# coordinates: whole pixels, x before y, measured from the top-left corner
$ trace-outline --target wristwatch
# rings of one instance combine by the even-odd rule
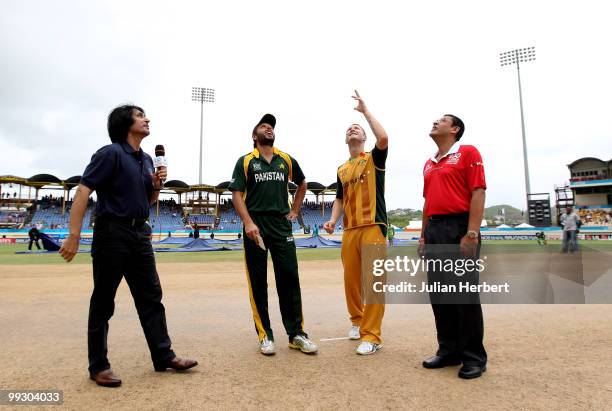
[[[467,233],[468,238],[473,239],[477,239],[478,237],[478,232],[477,232],[473,230],[468,230]]]

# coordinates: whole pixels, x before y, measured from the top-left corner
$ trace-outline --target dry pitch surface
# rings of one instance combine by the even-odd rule
[[[124,281],[117,294],[115,314],[110,323],[109,357],[114,370],[123,378],[123,386],[116,389],[100,388],[87,378],[86,325],[91,282],[91,265],[60,265],[0,266],[0,389],[61,389],[64,393],[64,408],[75,409],[307,408],[312,409],[354,408],[455,409],[610,409],[612,405],[612,305],[484,305],[486,346],[489,353],[489,367],[483,378],[467,381],[457,378],[458,366],[435,371],[421,368],[421,360],[435,351],[434,318],[428,305],[388,305],[383,325],[384,349],[372,357],[358,357],[354,352],[356,342],[345,340],[319,341],[326,338],[344,337],[349,327],[344,300],[340,260],[300,262],[306,331],[320,344],[320,354],[311,357],[287,348],[270,268],[270,310],[277,343],[277,355],[268,358],[258,353],[242,262],[204,263],[159,263],[169,329],[177,354],[197,359],[201,366],[184,373],[154,373],[133,303]]]

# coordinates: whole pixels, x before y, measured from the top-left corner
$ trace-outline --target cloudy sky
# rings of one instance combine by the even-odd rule
[[[204,183],[216,184],[229,179],[237,157],[251,150],[250,131],[261,115],[269,111],[278,117],[276,145],[299,160],[308,180],[329,184],[335,181],[335,168],[348,157],[343,134],[349,123],[362,120],[353,109],[352,92],[356,87],[391,137],[387,169],[387,207],[422,207],[422,165],[436,148],[428,135],[432,121],[447,112],[463,117],[467,127],[462,142],[478,146],[484,158],[488,183],[487,205],[506,203],[519,207],[524,205],[524,183],[516,69],[499,66],[499,52],[535,45],[538,59],[521,67],[532,192],[553,192],[554,186],[570,179],[566,164],[586,155],[609,160],[612,156],[612,133],[607,126],[611,117],[612,74],[610,3],[605,1],[420,2],[324,1],[297,2],[277,1],[177,2],[129,1],[48,1],[4,0],[0,17],[0,42],[3,60],[0,68],[0,145],[3,154],[0,173],[26,177],[45,172],[64,178],[81,174],[94,150],[109,142],[106,132],[106,115],[115,106],[129,101],[142,106],[151,120],[151,134],[142,145],[151,154],[156,144],[165,144],[169,166],[169,178],[197,184],[200,116],[200,104],[191,101],[191,86],[216,88],[216,102],[204,106]]]

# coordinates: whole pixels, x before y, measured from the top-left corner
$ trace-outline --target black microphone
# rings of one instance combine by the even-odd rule
[[[167,161],[165,157],[165,150],[163,145],[156,145],[155,150],[155,157],[153,161],[156,171],[159,171],[162,167],[165,168],[167,167]],[[165,179],[161,181],[162,185],[161,186],[163,189],[163,185],[165,181]]]

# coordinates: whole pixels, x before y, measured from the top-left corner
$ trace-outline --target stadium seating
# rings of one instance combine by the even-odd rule
[[[184,228],[185,226],[182,219],[182,212],[178,206],[161,203],[159,207],[159,215],[157,215],[157,208],[154,204],[150,209],[150,221],[154,231],[158,231],[179,230]]]
[[[578,209],[577,213],[580,218],[583,227],[612,226],[612,207],[608,206],[602,206],[600,207],[587,207]]]
[[[70,217],[69,208],[70,204],[68,202],[66,211],[63,216],[61,206],[51,205],[47,207],[43,205],[39,206],[32,219],[30,225],[41,225],[45,228],[57,227],[58,228],[68,228]],[[83,219],[83,228],[89,228],[89,224],[91,217],[93,206],[87,208],[86,213]]]
[[[2,210],[0,213],[0,223],[4,226],[20,226],[24,221],[27,213],[13,210],[13,211]]]
[[[150,221],[154,232],[181,230],[186,226],[181,206],[169,201],[165,201],[160,204],[158,215],[157,204],[150,207]],[[225,202],[221,207],[218,220],[214,215],[189,215],[187,219],[188,225],[197,224],[201,226],[214,226],[215,230],[226,231],[242,231],[242,221],[230,202]],[[49,202],[41,201],[31,221],[31,225],[41,225],[45,228],[55,227],[60,228],[69,228],[69,210],[72,202],[67,202],[65,215],[61,214],[61,203],[54,201]],[[332,203],[326,203],[325,211],[321,215],[321,203],[305,202],[302,208],[302,221],[305,227],[310,226],[311,230],[317,225],[321,233],[323,224],[331,218],[331,209]],[[83,220],[83,229],[90,228],[89,224],[92,214],[95,209],[95,205],[92,201]],[[295,232],[301,230],[300,224],[296,219],[291,226]],[[8,218],[3,212],[0,216],[0,222]],[[336,232],[341,230],[340,224],[336,228]]]

